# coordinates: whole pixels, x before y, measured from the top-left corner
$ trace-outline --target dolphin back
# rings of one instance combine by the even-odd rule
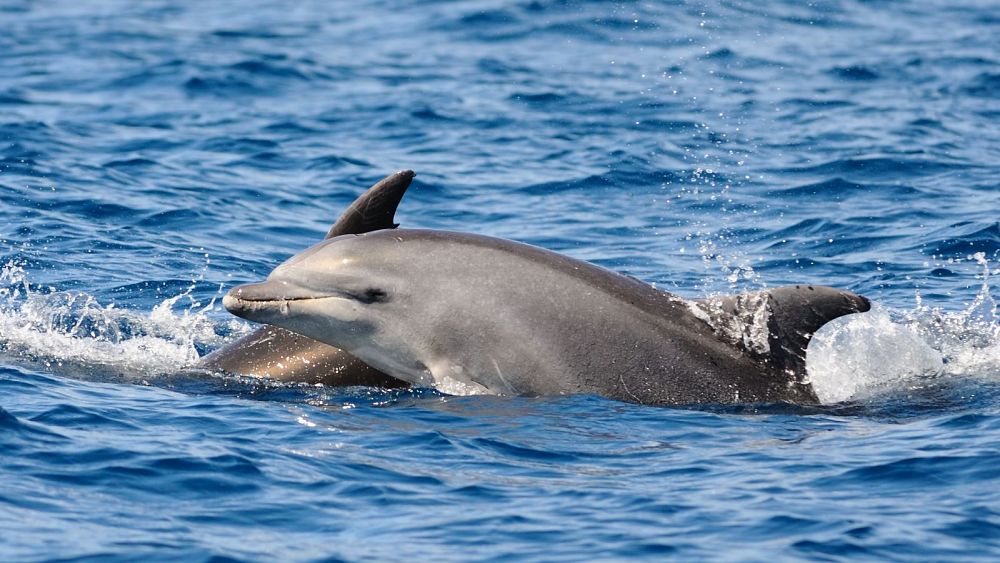
[[[766,364],[774,370],[793,377],[799,384],[806,381],[806,350],[813,334],[828,322],[845,315],[870,311],[871,305],[867,298],[848,291],[817,285],[795,285],[752,293],[712,298],[695,302],[695,306],[701,310],[701,315],[707,315],[709,323],[718,334],[758,361]]]

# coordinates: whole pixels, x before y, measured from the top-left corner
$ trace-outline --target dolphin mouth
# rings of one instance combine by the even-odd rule
[[[231,289],[223,299],[231,297],[240,301],[253,302],[275,302],[314,299],[338,296],[312,290],[283,281],[269,281],[240,285]]]
[[[350,299],[350,295],[344,295],[319,292],[283,281],[268,280],[264,282],[240,285],[233,288],[222,298],[222,305],[232,314],[250,320],[256,320],[262,317],[261,313],[266,313],[276,309],[287,311],[288,302],[327,299]]]

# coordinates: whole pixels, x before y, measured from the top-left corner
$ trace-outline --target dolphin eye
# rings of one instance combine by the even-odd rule
[[[387,293],[383,290],[376,288],[369,288],[363,292],[359,300],[365,303],[374,303],[387,301],[388,297]]]

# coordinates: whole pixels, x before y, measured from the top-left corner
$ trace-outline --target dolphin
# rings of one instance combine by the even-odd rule
[[[832,318],[869,310],[869,300],[854,293],[816,285],[789,286],[750,294],[697,301],[686,300],[610,270],[526,244],[468,233],[400,229],[337,237],[311,247],[277,267],[264,282],[233,287],[223,299],[223,306],[239,317],[288,329],[345,350],[386,374],[415,385],[435,387],[447,393],[533,396],[585,393],[641,404],[677,405],[787,402],[807,405],[819,402],[805,374],[805,352],[811,335]]]
[[[249,334],[210,353],[200,360],[199,367],[215,371],[272,378],[280,380],[324,384],[330,386],[364,386],[390,388],[406,386],[406,383],[381,372],[341,349],[275,326],[262,326]],[[360,234],[381,229],[393,229],[399,226],[393,221],[396,208],[415,175],[412,170],[403,170],[388,176],[371,187],[353,202],[330,229],[324,239],[350,234]]]

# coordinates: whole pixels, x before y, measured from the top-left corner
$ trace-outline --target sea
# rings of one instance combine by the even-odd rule
[[[0,561],[693,561],[996,561],[1000,554],[1000,10],[995,0],[752,0],[688,1],[474,0],[262,1],[0,0]],[[431,389],[333,388],[198,371],[197,359],[255,328],[221,308],[221,296],[235,284],[262,280],[281,261],[318,241],[348,204],[379,178],[402,168],[418,173],[395,218],[402,226],[472,232],[534,244],[626,274],[689,299],[803,283],[842,287],[871,298],[873,311],[837,320],[815,334],[806,365],[821,404],[646,406],[591,396],[453,396]]]

